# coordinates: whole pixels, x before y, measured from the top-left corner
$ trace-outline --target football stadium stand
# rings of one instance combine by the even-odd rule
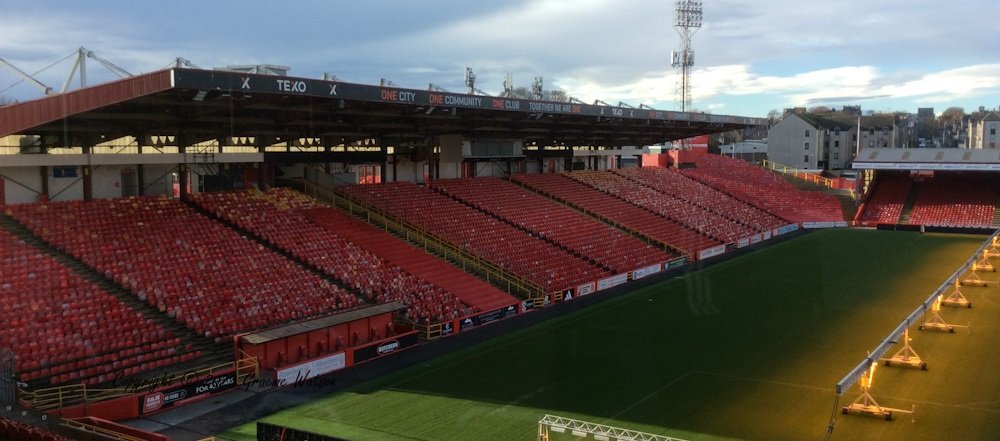
[[[418,316],[428,317],[428,321],[436,323],[430,313],[420,314],[420,311],[444,310],[439,316],[457,318],[464,314],[477,311],[488,311],[517,303],[517,299],[474,276],[424,251],[411,246],[406,242],[372,225],[332,208],[318,208],[306,211],[305,215],[314,222],[354,243],[363,245],[364,249],[373,253],[393,265],[398,265],[401,269],[443,289],[445,293],[436,293],[430,298],[416,298],[418,302],[410,306],[416,308]],[[453,302],[452,295],[469,307],[464,307]]]
[[[1000,200],[1000,187],[992,173],[939,171],[928,174],[911,176],[909,172],[879,171],[858,218],[860,224],[870,226],[881,224],[898,224],[964,228],[992,228],[998,226],[996,205]]]
[[[555,245],[435,191],[409,182],[395,182],[381,185],[357,185],[341,187],[341,191],[376,209],[386,211],[444,239],[522,277],[539,285],[547,292],[558,292],[611,275],[611,271],[583,259]]]
[[[65,437],[54,432],[35,426],[0,417],[0,440],[15,441],[71,441],[70,438]]]
[[[94,384],[107,382],[114,373],[123,372],[131,375],[194,359],[199,353],[185,350],[180,339],[90,282],[70,270],[45,253],[26,244],[12,234],[0,229],[0,317],[5,325],[0,328],[0,346],[13,349],[20,381],[46,380],[52,384],[79,383]]]
[[[736,221],[751,228],[756,232],[761,232],[778,228],[788,223],[758,208],[737,199],[677,172],[676,170],[657,167],[636,168],[620,169],[613,171],[638,183],[646,185],[662,193],[666,193],[692,204],[702,207],[719,215]]]
[[[0,373],[15,372],[19,404],[60,418],[104,414],[115,420],[133,419],[192,403],[232,389],[244,379],[321,375],[395,353],[437,330],[438,338],[596,291],[603,291],[699,258],[724,254],[732,243],[786,222],[821,218],[825,205],[773,183],[762,170],[730,171],[743,163],[703,166],[704,175],[748,182],[775,194],[742,194],[699,175],[692,179],[673,170],[581,172],[577,174],[514,177],[516,183],[495,179],[431,180],[530,168],[569,169],[587,157],[594,168],[623,163],[611,157],[634,155],[637,149],[586,151],[553,146],[645,145],[692,135],[752,128],[766,123],[764,119],[506,97],[493,100],[470,94],[290,77],[283,74],[176,67],[0,107],[0,205],[5,213],[0,219]],[[338,209],[276,185],[311,185],[308,170],[320,170],[354,183],[391,182],[378,185],[353,185],[327,190]],[[40,441],[65,439],[53,433],[0,417],[0,439]],[[183,384],[162,385],[139,394],[114,384],[119,375],[141,381],[184,371]],[[442,260],[388,233],[387,229],[448,258]],[[263,346],[267,364],[242,348]],[[484,161],[506,161],[507,167],[478,168]],[[396,368],[389,362],[356,378]],[[338,331],[354,337],[344,349]],[[399,310],[410,323],[395,322]],[[522,296],[518,300],[490,283]]]
[[[743,161],[716,155],[707,154],[699,157],[696,162],[696,167],[680,169],[682,173],[734,197],[764,210],[789,222],[827,222],[844,220],[843,212],[837,199],[831,195],[797,189],[778,175]]]
[[[965,227],[989,227],[994,225],[994,215],[997,202],[1000,195],[995,175],[984,173],[938,173],[934,177],[924,180],[907,223],[917,225]]]
[[[606,171],[575,171],[567,174],[572,178],[612,195],[676,221],[690,228],[703,233],[723,243],[732,243],[756,233],[753,229],[698,206],[686,202],[671,195],[657,191],[617,174]]]
[[[534,190],[571,205],[601,218],[609,222],[661,242],[691,255],[695,254],[700,250],[720,245],[720,242],[642,207],[637,206],[560,174],[523,174],[513,176],[514,181],[521,183]]]
[[[679,256],[675,254],[669,254],[584,214],[529,191],[515,184],[495,178],[478,178],[474,179],[453,179],[432,181],[431,186],[519,227],[552,241],[578,254],[592,259],[618,273],[622,273],[657,263],[663,263]]]
[[[902,174],[892,173],[880,173],[861,217],[859,221],[866,225],[875,224],[895,224],[899,222],[907,198],[911,191],[912,181],[909,177]]]
[[[72,255],[134,293],[141,299],[206,337],[220,337],[298,319],[325,314],[357,306],[360,302],[356,296],[217,222],[198,213],[178,200],[161,197],[129,197],[88,202],[76,201],[15,205],[8,211],[40,238]]]
[[[476,311],[448,292],[424,279],[420,278],[363,247],[364,241],[351,241],[343,236],[341,228],[351,224],[351,219],[309,197],[288,189],[274,189],[265,193],[255,190],[201,193],[193,195],[193,200],[200,206],[322,270],[377,303],[399,301],[411,307],[405,312],[411,321],[422,323],[437,323],[469,314]],[[368,234],[387,234],[369,226]],[[395,246],[406,246],[405,242],[396,240]],[[321,225],[309,219],[323,221]],[[429,260],[434,257],[424,254]]]

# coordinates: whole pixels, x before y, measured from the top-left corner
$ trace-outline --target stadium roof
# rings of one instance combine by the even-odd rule
[[[387,313],[394,313],[408,307],[400,302],[393,301],[385,303],[378,304],[301,322],[284,325],[239,336],[242,340],[252,344],[260,344],[279,339],[335,326],[341,324],[376,316]]]
[[[182,135],[187,144],[233,136],[260,137],[267,139],[323,138],[325,145],[336,145],[362,139],[379,138],[383,144],[422,142],[433,136],[458,133],[468,138],[518,139],[545,145],[582,145],[603,146],[644,145],[767,124],[765,119],[755,118],[485,96],[290,77],[217,70],[172,68],[30,101],[0,107],[0,137],[13,134],[45,136],[49,145],[87,145],[125,136]]]
[[[892,170],[926,170],[949,171],[955,170],[984,171],[1000,171],[1000,150],[992,149],[966,149],[944,148],[905,149],[893,148],[863,148],[853,163],[852,168],[857,169]]]

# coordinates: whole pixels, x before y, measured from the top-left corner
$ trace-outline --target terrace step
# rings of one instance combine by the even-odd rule
[[[911,187],[899,219],[897,223],[902,224],[907,223],[913,210],[916,201],[918,197],[923,184],[922,182],[916,181]]]

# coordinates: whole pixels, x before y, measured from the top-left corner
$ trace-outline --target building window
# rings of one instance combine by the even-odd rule
[[[991,135],[995,135],[996,133],[996,128],[994,127],[990,129],[990,133]]]
[[[869,140],[869,147],[874,147],[874,140]]]
[[[839,154],[838,152],[834,152],[833,154],[833,158],[836,160],[839,159]]]
[[[805,131],[805,137],[809,137],[810,136],[810,132],[807,128]]]
[[[805,155],[804,158],[804,162],[807,163],[809,162],[809,155]]]
[[[809,150],[809,143],[807,142],[805,143],[804,144],[804,150]]]
[[[835,140],[834,142],[834,146],[835,148],[839,148],[839,140]]]

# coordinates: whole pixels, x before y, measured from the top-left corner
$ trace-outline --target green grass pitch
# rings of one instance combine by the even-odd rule
[[[355,440],[531,440],[536,436],[538,418],[547,413],[692,440],[823,440],[834,408],[834,385],[977,248],[983,237],[858,230],[822,230],[687,275],[612,298],[596,306],[542,323],[267,417],[266,421]],[[971,326],[952,334],[912,330],[913,345],[929,364],[929,371],[881,367],[871,393],[883,406],[916,410],[914,417],[899,415],[894,422],[838,413],[831,440],[1000,440],[1000,314],[1000,288],[965,288],[974,309],[945,308],[941,315],[951,323]],[[236,440],[255,440],[253,423],[230,429],[219,437]],[[841,406],[857,396],[856,386],[844,395]],[[997,273],[986,273],[985,279],[997,280]]]

